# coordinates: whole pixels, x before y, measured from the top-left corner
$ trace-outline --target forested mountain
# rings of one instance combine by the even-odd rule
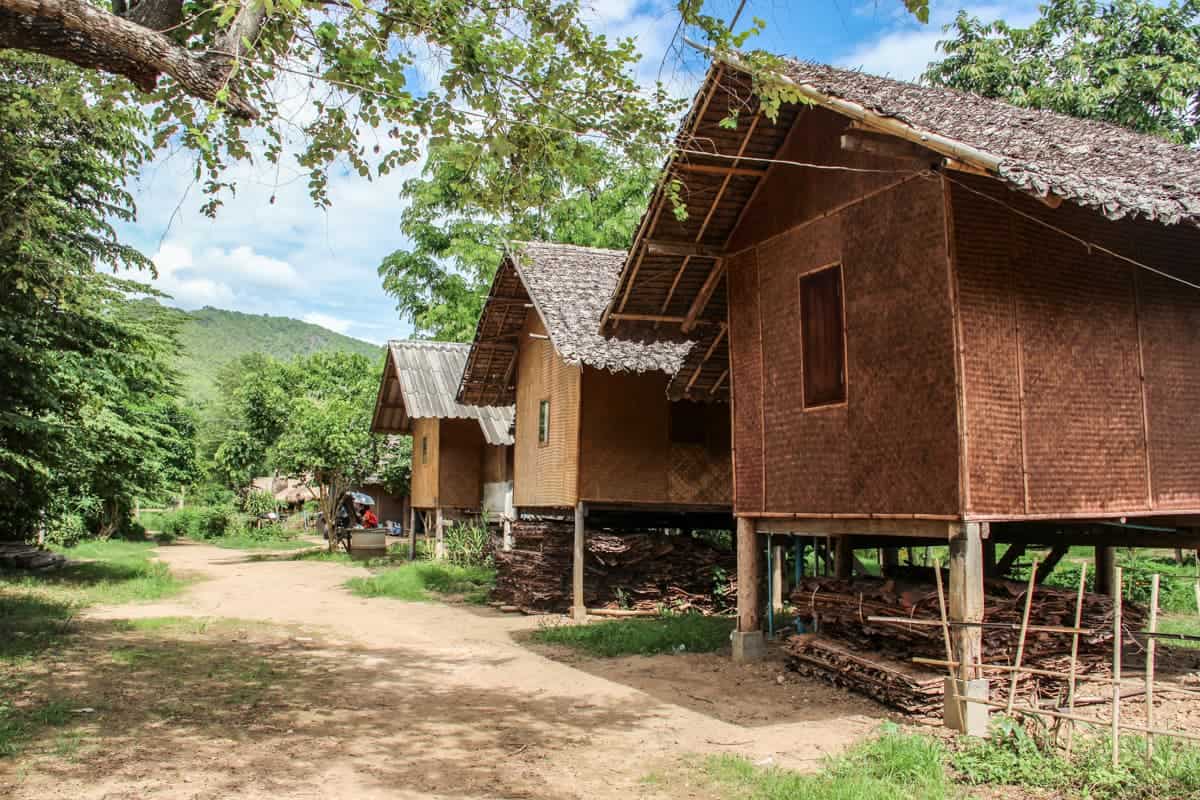
[[[316,325],[291,318],[248,314],[208,307],[198,310],[179,313],[188,317],[181,329],[182,359],[178,366],[187,398],[198,406],[216,400],[216,378],[221,367],[241,355],[256,352],[282,360],[318,352],[337,351],[361,354],[373,359],[381,359],[382,347],[337,333]]]

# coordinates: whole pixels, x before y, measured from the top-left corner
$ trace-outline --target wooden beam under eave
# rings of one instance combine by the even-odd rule
[[[677,162],[674,167],[680,171],[701,174],[708,174],[722,176],[733,176],[761,178],[766,172],[766,168],[762,168],[738,166],[729,166],[702,164],[683,162]]]
[[[708,348],[704,356],[694,371],[685,388],[684,393],[690,393],[694,384],[697,380],[706,364],[727,333],[728,327],[725,323],[721,323],[720,331]]]
[[[696,325],[697,319],[709,302],[720,280],[724,274],[724,260],[718,260],[713,266],[700,290],[697,294],[687,312],[681,325],[681,330],[685,333],[690,332]]]
[[[680,324],[684,321],[684,317],[658,314],[645,314],[621,312],[615,312],[609,315],[610,319],[622,321],[633,321]]]
[[[711,258],[720,259],[724,251],[719,247],[691,242],[646,239],[645,244],[646,254],[654,256],[670,256]]]
[[[841,147],[844,151],[862,153],[891,159],[935,161],[939,158],[933,151],[907,140],[891,135],[852,127],[842,134],[840,141]]]

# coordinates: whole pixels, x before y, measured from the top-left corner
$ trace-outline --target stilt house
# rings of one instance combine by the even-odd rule
[[[463,404],[515,405],[514,502],[518,515],[574,514],[576,524],[574,605],[582,613],[582,551],[585,514],[588,526],[633,527],[730,528],[731,491],[729,410],[721,403],[669,401],[666,390],[692,344],[667,341],[648,344],[604,338],[599,333],[600,319],[625,257],[625,252],[554,244],[526,243],[515,246],[504,258],[495,276],[462,377],[457,398]]]
[[[843,548],[938,541],[951,543],[951,609],[956,620],[979,620],[984,566],[995,542],[1054,545],[1054,559],[1070,544],[1096,545],[1103,566],[1110,544],[1194,545],[1200,514],[1200,152],[1118,127],[820,65],[791,61],[782,82],[804,101],[783,105],[774,118],[761,110],[749,76],[733,61],[713,65],[681,130],[603,320],[603,333],[616,337],[691,336],[697,341],[668,388],[673,397],[731,396],[739,550],[739,637],[752,637],[759,629],[759,532],[841,536]],[[979,628],[959,627],[959,652],[967,665],[979,651]],[[682,182],[687,219],[677,219],[666,189],[670,180]]]
[[[447,520],[476,516],[485,511],[492,520],[502,521],[511,514],[513,406],[464,405],[454,400],[470,345],[465,344],[424,341],[391,341],[388,350],[372,424],[372,432],[413,436],[412,458],[410,535],[414,535],[419,523],[426,532],[436,532],[439,554],[444,526]]]

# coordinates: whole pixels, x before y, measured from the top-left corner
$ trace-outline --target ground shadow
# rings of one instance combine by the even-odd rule
[[[444,676],[455,671],[495,669],[506,661],[395,648],[328,647],[313,639],[225,626],[203,631],[195,619],[147,632],[148,623],[85,621],[54,657],[57,670],[28,669],[20,703],[67,702],[80,712],[74,727],[85,744],[73,758],[58,757],[44,745],[25,759],[28,779],[70,794],[70,786],[129,788],[169,785],[185,773],[203,785],[205,797],[235,796],[251,782],[257,792],[301,795],[340,761],[362,786],[402,788],[411,792],[449,796],[566,798],[575,794],[540,784],[523,765],[612,730],[627,730],[651,713],[643,702],[613,702],[600,706],[581,704],[574,695],[511,689],[487,690],[448,684]],[[0,774],[12,764],[0,760]]]

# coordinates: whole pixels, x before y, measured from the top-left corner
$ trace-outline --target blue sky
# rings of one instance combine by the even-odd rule
[[[308,198],[305,172],[290,162],[277,169],[264,165],[241,165],[233,173],[239,188],[212,221],[199,213],[203,193],[191,184],[192,166],[186,153],[162,156],[142,171],[132,187],[140,209],[137,223],[120,226],[123,238],[153,257],[161,275],[153,283],[174,297],[170,302],[188,310],[206,305],[246,312],[296,317],[372,342],[406,336],[411,329],[397,317],[392,300],[382,291],[376,269],[383,256],[406,245],[397,225],[404,201],[399,195],[402,182],[420,171],[416,163],[380,180],[368,181],[352,173],[330,176],[331,209],[316,209]],[[981,17],[1025,25],[1036,16],[1036,3],[1017,0],[975,4],[931,0],[932,24],[922,26],[903,10],[901,0],[748,0],[742,20],[758,17],[766,21],[765,33],[750,45],[781,53],[911,80],[933,56],[942,28],[962,7]],[[678,94],[690,96],[705,65],[692,53],[681,60],[672,0],[584,0],[589,24],[612,35],[636,37],[643,56],[637,75],[646,82],[661,76]],[[738,0],[708,0],[705,12],[729,18]]]

